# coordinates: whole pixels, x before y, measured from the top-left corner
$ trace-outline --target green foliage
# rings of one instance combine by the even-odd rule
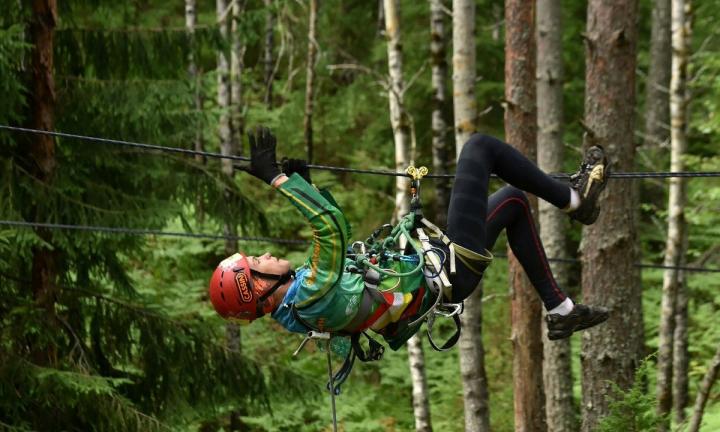
[[[663,420],[655,412],[656,401],[654,395],[647,391],[647,379],[652,370],[653,363],[645,359],[636,372],[634,382],[631,388],[627,390],[623,390],[613,384],[615,393],[614,400],[609,404],[610,410],[609,415],[602,419],[597,429],[598,432],[614,432],[618,431],[639,432],[655,432]]]

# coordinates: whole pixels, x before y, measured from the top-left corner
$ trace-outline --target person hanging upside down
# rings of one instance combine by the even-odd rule
[[[369,289],[363,276],[346,256],[350,243],[350,228],[340,208],[327,191],[319,191],[312,185],[306,163],[300,160],[285,160],[279,169],[276,162],[276,139],[268,129],[262,128],[250,136],[251,154],[249,173],[275,188],[297,208],[314,229],[312,253],[303,266],[294,271],[288,261],[268,254],[254,256],[237,253],[223,260],[212,275],[209,288],[210,299],[216,311],[225,319],[251,321],[269,314],[289,331],[303,333],[313,330],[341,334],[356,334],[370,329],[382,335],[393,350],[401,347],[421,326],[407,326],[433,305],[436,291],[428,290],[422,271],[410,277],[387,277],[379,282],[377,289]],[[600,324],[608,318],[608,309],[574,303],[554,279],[533,219],[525,192],[531,193],[565,211],[573,219],[587,225],[592,224],[599,216],[598,197],[607,182],[608,165],[604,150],[596,145],[588,149],[578,172],[571,177],[570,185],[550,177],[510,145],[490,136],[475,134],[465,144],[459,157],[448,212],[447,235],[457,259],[456,272],[450,275],[452,293],[449,302],[460,303],[472,293],[492,258],[490,251],[502,230],[506,229],[509,245],[545,305],[549,340],[567,338],[575,332]],[[386,265],[392,272],[405,273],[418,262],[409,256],[390,260]],[[488,197],[488,187],[491,174],[495,174],[509,184]],[[448,245],[438,242],[445,255],[450,256]]]

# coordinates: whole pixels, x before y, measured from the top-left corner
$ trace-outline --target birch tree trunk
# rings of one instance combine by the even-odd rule
[[[720,372],[720,345],[719,345],[714,357],[705,375],[698,391],[692,417],[690,421],[688,432],[698,432],[701,424],[704,411],[711,389]]]
[[[230,74],[231,99],[230,104],[231,146],[233,154],[243,155],[244,117],[244,105],[242,79],[244,68],[244,56],[246,49],[239,27],[239,22],[244,12],[245,0],[237,0],[232,3],[232,20],[230,30],[231,45]]]
[[[475,4],[473,0],[453,0],[453,52],[452,63],[454,127],[455,132],[456,158],[460,153],[463,146],[476,131],[477,105],[475,98],[476,65],[475,42]],[[490,430],[487,382],[484,360],[484,347],[482,339],[482,284],[480,282],[471,296],[466,299],[464,312],[461,316],[462,331],[459,342],[460,368],[462,377],[466,432],[485,432]]]
[[[413,390],[413,409],[415,420],[415,428],[416,432],[431,432],[432,428],[426,374],[425,369],[424,354],[422,344],[421,334],[417,334],[408,340],[407,346],[408,350],[408,357],[411,375]]]
[[[563,168],[563,91],[564,73],[562,51],[561,0],[537,0],[537,84],[538,166],[546,172],[561,172]],[[542,320],[541,332],[543,336],[543,380],[545,396],[547,429],[554,432],[575,432],[577,428],[573,400],[573,384],[570,360],[571,356],[570,339],[548,341],[546,323]],[[569,258],[567,250],[567,237],[568,223],[567,216],[547,202],[539,200],[539,217],[541,238],[548,256],[563,258]],[[550,265],[558,283],[562,286],[568,286],[568,264],[554,262]]]
[[[435,174],[446,174],[448,164],[447,123],[445,119],[447,70],[446,51],[445,16],[443,0],[430,0],[430,24],[431,42],[430,46],[432,75],[431,81],[433,97],[432,126],[432,144],[433,170]],[[435,186],[436,191],[435,210],[435,221],[440,226],[446,226],[449,197],[449,182],[445,179],[437,179]]]
[[[682,157],[687,148],[687,135],[689,124],[689,107],[690,99],[688,66],[691,56],[692,20],[692,2],[688,0],[672,0],[672,43],[673,53],[671,87],[670,91],[672,156],[671,163],[678,163],[670,168],[685,169]],[[673,399],[677,424],[685,421],[685,408],[689,405],[688,386],[689,360],[688,345],[688,295],[685,274],[681,271],[677,276],[675,323],[673,338]],[[678,219],[682,229],[680,239],[680,258],[674,261],[684,264],[688,240],[687,225],[683,212],[687,191],[686,182],[673,178],[670,185],[671,198],[674,193],[678,198],[679,211],[682,216]],[[670,208],[671,216],[675,212]]]
[[[672,74],[670,83],[671,145],[671,171],[681,171],[685,170],[684,156],[687,150],[688,107],[687,77],[690,46],[688,20],[686,16],[686,0],[672,0]],[[656,389],[658,402],[657,411],[659,415],[666,415],[672,410],[673,355],[676,307],[678,288],[685,285],[685,277],[683,272],[676,269],[664,270],[659,337],[658,369]],[[668,211],[668,228],[664,264],[668,266],[682,266],[686,263],[687,227],[684,210],[687,199],[687,188],[685,178],[671,178],[669,188]],[[665,431],[669,430],[670,424],[667,420],[658,430]]]
[[[31,74],[29,106],[30,117],[29,128],[50,131],[54,130],[55,99],[54,72],[54,32],[57,22],[57,6],[55,0],[33,0],[32,5],[33,15],[31,19],[30,31],[33,47],[31,55]],[[49,321],[55,316],[56,276],[57,252],[44,245],[39,245],[32,248],[32,259],[31,284],[33,297],[38,307],[44,310]],[[52,182],[56,169],[55,146],[54,138],[48,135],[34,134],[29,138],[28,151],[32,164],[29,170],[34,178],[41,184],[47,185]],[[37,346],[32,346],[34,361],[41,366],[56,363],[57,349],[52,343],[39,342]],[[36,234],[47,244],[52,244],[52,236],[48,229],[36,229]],[[31,211],[32,220],[44,222],[46,215],[34,205]]]
[[[266,9],[266,16],[265,35],[263,47],[264,53],[263,61],[264,63],[264,80],[265,86],[264,103],[267,105],[268,109],[272,109],[273,103],[272,99],[273,97],[274,64],[273,49],[274,51],[274,32],[276,17],[273,2],[273,0],[264,0],[264,4]]]
[[[409,162],[410,130],[407,116],[404,111],[403,100],[404,84],[402,67],[403,63],[399,16],[399,2],[395,0],[384,0],[384,6],[388,59],[388,67],[390,79],[388,91],[391,124],[393,130],[395,149],[395,165],[396,171],[405,171]],[[397,176],[396,181],[395,208],[394,221],[409,211],[409,202],[407,198],[409,183],[408,177]]]
[[[403,63],[400,27],[399,0],[384,0],[385,32],[387,43],[389,80],[388,93],[390,117],[394,138],[396,171],[404,171],[409,162],[410,132],[408,117],[404,111],[403,103],[404,83],[402,67]],[[417,431],[431,431],[430,411],[424,365],[424,356],[419,338],[415,336],[408,341],[408,354],[413,386],[413,407]],[[409,204],[408,195],[409,182],[407,177],[396,177],[396,186],[395,207],[393,220],[397,220],[409,211]]]
[[[318,7],[318,0],[309,0],[309,15],[308,38],[307,68],[305,102],[304,133],[306,154],[308,163],[312,163],[314,154],[313,139],[313,127],[312,123],[314,104],[314,93],[315,67],[318,43],[316,37],[316,31]]]
[[[453,0],[453,70],[452,74],[453,84],[453,105],[455,124],[456,158],[460,154],[463,145],[467,142],[471,135],[477,131],[477,103],[475,97],[476,63],[475,40],[475,3],[470,0]]]
[[[688,304],[687,287],[684,281],[678,285],[676,301],[675,326],[673,341],[674,346],[673,351],[673,401],[676,423],[681,424],[686,420],[685,409],[689,404],[688,383],[689,365],[688,338]]]
[[[514,402],[514,421],[515,431],[546,431],[545,406],[542,376],[543,352],[541,330],[542,306],[537,294],[528,279],[521,265],[509,249],[510,284],[512,292],[511,315],[513,354]],[[536,91],[535,77],[536,71],[535,20],[533,7],[529,7],[525,0],[505,0],[505,98],[507,102],[505,113],[505,139],[531,160],[536,159],[537,134]],[[537,198],[530,196],[531,211],[537,216]]]
[[[633,264],[638,261],[637,229],[637,192],[631,182],[611,180],[599,201],[602,211],[594,225],[584,228],[581,247],[583,271],[582,276],[583,300],[588,303],[607,306],[611,311],[608,322],[583,332],[581,361],[583,385],[583,432],[594,431],[601,417],[608,415],[608,404],[614,394],[611,381],[625,390],[633,383],[635,370],[638,366],[644,341],[642,312],[640,272]],[[590,0],[588,4],[586,43],[585,147],[598,144],[603,146],[616,171],[633,171],[635,156],[634,130],[637,0]]]
[[[670,84],[671,64],[671,27],[670,23],[671,7],[671,0],[653,0],[652,21],[650,48],[650,62],[646,86],[645,119],[645,134],[644,138],[645,144],[649,149],[656,149],[667,144],[669,137],[670,110],[669,105],[669,94],[668,89]]]

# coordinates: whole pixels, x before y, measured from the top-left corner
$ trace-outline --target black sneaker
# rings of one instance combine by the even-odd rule
[[[581,304],[575,304],[573,309],[568,315],[552,314],[547,315],[546,319],[548,331],[548,339],[555,340],[566,338],[570,336],[575,332],[592,327],[606,321],[609,315],[608,309],[603,307],[589,306]]]
[[[586,151],[581,165],[579,171],[570,177],[571,187],[579,193],[581,201],[580,206],[576,209],[568,213],[570,217],[586,225],[592,225],[597,219],[600,212],[600,207],[596,204],[600,194],[605,187],[610,173],[610,167],[603,147],[599,146],[592,146]]]

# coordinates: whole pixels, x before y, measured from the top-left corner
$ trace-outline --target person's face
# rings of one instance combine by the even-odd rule
[[[247,258],[252,270],[264,273],[276,275],[281,275],[287,273],[291,267],[289,261],[273,257],[270,253],[266,253],[260,256],[248,256]]]

